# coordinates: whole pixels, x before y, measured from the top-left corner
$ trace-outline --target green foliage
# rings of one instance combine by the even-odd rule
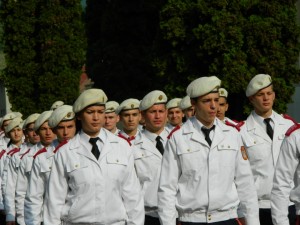
[[[201,0],[195,1],[169,0],[161,10],[160,35],[156,43],[156,56],[153,60],[153,65],[156,69],[157,75],[167,79],[166,91],[169,96],[184,96],[186,87],[192,80],[198,77],[216,75],[222,80],[222,85],[229,90],[230,95],[238,95],[246,103],[244,91],[251,78],[258,73],[267,73],[273,77],[275,89],[280,87],[280,94],[277,94],[275,109],[280,112],[284,112],[294,92],[294,85],[300,81],[299,70],[296,64],[299,54],[299,27],[296,23],[296,12],[295,1],[229,1],[221,0],[205,1]],[[250,109],[249,105],[241,104],[235,108],[236,111],[248,113]]]
[[[6,0],[2,1],[1,14],[1,18],[4,24],[4,46],[5,58],[7,66],[3,72],[2,78],[8,91],[9,99],[12,105],[12,110],[20,111],[26,116],[34,112],[41,112],[45,110],[49,110],[53,102],[57,100],[61,100],[68,104],[72,104],[79,92],[79,79],[85,56],[85,33],[82,15],[82,8],[79,0],[57,1],[43,2],[31,0],[17,1]]]

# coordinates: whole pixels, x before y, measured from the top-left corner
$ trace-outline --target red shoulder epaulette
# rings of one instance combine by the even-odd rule
[[[242,126],[243,126],[245,122],[243,121],[236,123],[238,124],[233,124],[226,120],[225,123],[226,125],[231,126],[235,128],[236,128],[239,132]]]
[[[11,156],[16,152],[20,151],[20,149],[19,148],[15,148],[11,150],[7,153],[7,155]]]
[[[0,153],[0,159],[1,159],[3,155],[4,155],[6,151],[4,150],[3,149]]]
[[[60,148],[61,147],[67,143],[69,141],[67,139],[59,143],[53,152],[56,153]]]
[[[170,139],[174,132],[180,129],[180,127],[178,124],[169,134],[167,137],[167,139]]]
[[[14,154],[20,151],[20,148],[16,148],[16,150],[12,152],[10,156],[12,157]]]
[[[283,118],[291,120],[294,124],[298,124],[295,119],[290,116],[287,114],[282,114]]]
[[[46,148],[45,147],[43,148],[36,152],[37,153],[33,156],[34,160],[38,155],[42,153],[47,152]]]
[[[295,124],[289,128],[285,134],[286,136],[290,136],[291,134],[291,133],[300,128],[300,125],[296,123],[297,124]]]
[[[26,152],[21,155],[20,159],[22,159],[28,152],[29,154],[30,149],[29,148]]]
[[[132,145],[130,141],[132,140],[130,140],[124,136],[120,133],[119,132],[118,137],[119,137],[126,140],[130,146]],[[133,139],[134,139],[134,138],[133,137]]]

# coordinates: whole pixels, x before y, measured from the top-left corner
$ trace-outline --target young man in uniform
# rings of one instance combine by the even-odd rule
[[[275,98],[271,76],[264,74],[258,74],[252,78],[247,87],[246,91],[246,95],[253,106],[254,110],[250,114],[242,127],[240,132],[242,136],[244,146],[245,146],[251,167],[257,191],[259,206],[259,215],[261,224],[268,225],[272,225],[270,199],[273,182],[275,168],[280,151],[280,147],[285,136],[286,131],[293,125],[292,121],[284,118],[273,110],[273,106]],[[292,204],[290,207],[291,216],[291,223],[295,218],[295,209]]]
[[[163,158],[158,196],[159,202],[159,215],[162,225],[174,225],[178,214],[178,218],[182,225],[203,225],[212,223],[218,225],[238,225],[241,223],[237,220],[239,207],[239,217],[244,217],[247,225],[259,225],[258,212],[258,206],[253,178],[247,157],[243,153],[243,149],[240,136],[237,130],[220,122],[216,117],[218,106],[219,97],[218,88],[220,87],[221,81],[215,76],[210,77],[202,77],[195,80],[187,87],[187,94],[191,97],[191,102],[195,109],[195,116],[191,118],[179,129],[170,135]]]
[[[191,101],[189,96],[188,95],[183,98],[182,99],[179,104],[179,106],[182,110],[185,116],[185,120],[189,119],[190,117],[194,116],[195,111],[194,110],[194,106],[192,106]]]
[[[143,200],[141,192],[141,188],[134,167],[134,161],[131,149],[127,142],[108,131],[102,128],[105,120],[105,105],[107,98],[104,92],[100,89],[87,89],[78,97],[73,106],[73,110],[81,125],[81,130],[70,140],[64,145],[59,148],[54,157],[51,174],[46,191],[44,213],[44,225],[77,224],[133,225],[142,225],[144,221],[144,215]]]
[[[111,132],[116,135],[118,135],[119,131],[121,131],[117,128],[117,124],[119,121],[119,115],[115,112],[119,105],[117,102],[113,101],[110,101],[106,103],[105,110],[105,122],[103,127]]]
[[[171,130],[175,128],[177,126],[181,126],[183,122],[184,114],[182,110],[179,106],[180,103],[182,99],[180,98],[173,98],[175,99],[171,99],[166,105],[167,111],[167,116],[168,120],[167,127]]]

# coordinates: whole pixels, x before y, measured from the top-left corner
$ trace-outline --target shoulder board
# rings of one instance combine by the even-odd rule
[[[286,136],[290,136],[292,133],[300,128],[300,125],[299,124],[295,124],[289,128],[285,134]]]
[[[6,151],[4,150],[3,149],[0,153],[0,159],[1,159],[3,155],[4,155]]]
[[[67,143],[68,143],[68,140],[63,140],[65,141],[60,142],[58,146],[57,144],[57,146],[53,152],[56,153],[60,148],[61,147]]]
[[[9,155],[10,155],[10,156],[16,152],[20,151],[20,149],[19,148],[15,148],[11,150],[6,154]]]
[[[239,132],[242,126],[243,126],[245,122],[243,121],[236,123],[238,124],[233,124],[229,122],[226,120],[225,123],[226,125],[231,126],[235,128],[236,128]]]
[[[167,139],[170,139],[174,132],[180,129],[180,127],[178,124],[169,134],[167,137]]]
[[[118,133],[118,137],[119,137],[127,141],[130,146],[132,145],[130,141],[132,140],[130,140],[124,136],[120,133]]]
[[[20,152],[20,148],[16,148],[16,150],[11,153],[10,156],[12,157],[15,153]]]
[[[33,156],[34,160],[38,155],[48,151],[46,149],[45,147],[36,152],[37,153]]]
[[[20,159],[22,159],[28,152],[29,154],[30,149],[29,148],[26,152],[21,155]]]
[[[290,116],[287,114],[282,114],[283,118],[290,120],[295,124],[298,124],[295,119]]]

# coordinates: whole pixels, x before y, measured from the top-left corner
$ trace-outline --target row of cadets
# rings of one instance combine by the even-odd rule
[[[116,135],[121,131],[117,128],[117,124],[119,121],[119,116],[120,115],[116,114],[116,110],[120,104],[115,101],[108,101],[105,105],[105,122],[103,127],[111,132]]]
[[[133,155],[130,147],[126,141],[118,137],[107,130],[102,128],[105,120],[105,105],[107,98],[104,92],[100,89],[89,89],[81,93],[72,107],[81,128],[79,132],[56,152],[52,166],[52,169],[45,195],[44,218],[44,225],[57,225],[64,224],[71,225],[78,224],[141,225],[144,223],[144,214],[143,199],[141,193],[141,188],[135,172]]]
[[[167,110],[167,117],[168,121],[166,126],[171,130],[175,128],[177,126],[181,126],[183,123],[184,114],[182,110],[179,105],[182,99],[180,98],[174,98],[167,102],[166,106]]]
[[[34,130],[34,124],[40,114],[38,113],[34,113],[27,117],[25,121],[23,126],[23,130],[27,140],[26,147],[27,151],[20,155],[20,161],[19,168],[17,172],[16,190],[15,197],[15,203],[16,219],[19,225],[25,225],[24,218],[24,201],[28,184],[29,175],[31,168],[33,158],[32,158],[38,149],[42,148],[40,141],[40,137]]]
[[[6,133],[10,139],[11,145],[10,150],[7,154],[6,163],[6,170],[4,169],[3,177],[2,181],[3,189],[2,189],[4,201],[4,205],[6,216],[6,222],[10,222],[15,223],[15,190],[17,177],[17,173],[20,162],[20,155],[24,153],[27,149],[26,148],[26,144],[23,144],[23,121],[21,117],[16,117],[11,121],[5,129]]]
[[[239,224],[244,221],[247,225],[259,225],[258,204],[256,190],[248,159],[242,155],[242,142],[240,134],[235,128],[226,125],[216,118],[219,98],[218,89],[222,83],[216,76],[210,77],[202,77],[195,80],[187,87],[187,93],[191,99],[191,103],[195,109],[195,116],[186,121],[181,128],[171,134],[167,143],[163,157],[158,196],[158,211],[160,219],[162,225],[174,225],[176,220],[177,212],[179,220],[182,225],[188,225],[193,224],[198,225],[214,223],[219,225],[226,224]],[[237,221],[238,216],[242,218],[241,221]]]
[[[280,152],[280,147],[285,136],[286,131],[294,124],[290,119],[287,119],[273,110],[273,106],[275,98],[275,92],[273,88],[273,83],[271,77],[267,74],[258,74],[252,78],[248,84],[246,91],[246,95],[254,108],[246,120],[240,131],[245,149],[250,163],[257,190],[257,195],[259,206],[259,213],[260,223],[266,225],[273,225],[271,217],[271,206],[270,201],[276,163]],[[295,224],[295,207],[290,201],[289,205],[290,219],[291,224]],[[292,187],[293,183],[288,184]]]
[[[48,134],[47,142],[42,149],[41,149],[35,154],[29,181],[29,185],[27,191],[25,199],[25,225],[37,225],[43,222],[44,198],[47,187],[55,153],[62,146],[70,139],[73,138],[76,132],[75,113],[74,114],[72,106],[67,105],[63,105],[52,111],[46,111],[42,117],[41,116],[41,121],[37,124],[36,129],[44,128],[45,132]],[[57,139],[53,140],[55,136]],[[42,136],[40,133],[41,138],[42,140]]]
[[[31,165],[27,165],[30,167],[29,174],[28,186],[26,192],[24,204],[24,216],[25,224],[40,224],[42,221],[42,216],[41,214],[43,206],[43,199],[44,189],[47,177],[50,173],[51,159],[47,159],[45,152],[49,151],[49,155],[55,148],[57,144],[56,137],[48,123],[49,119],[53,112],[52,110],[49,111],[45,111],[41,113],[35,122],[34,126],[34,130],[40,137],[40,143],[37,145],[38,149],[33,157],[33,161]]]

